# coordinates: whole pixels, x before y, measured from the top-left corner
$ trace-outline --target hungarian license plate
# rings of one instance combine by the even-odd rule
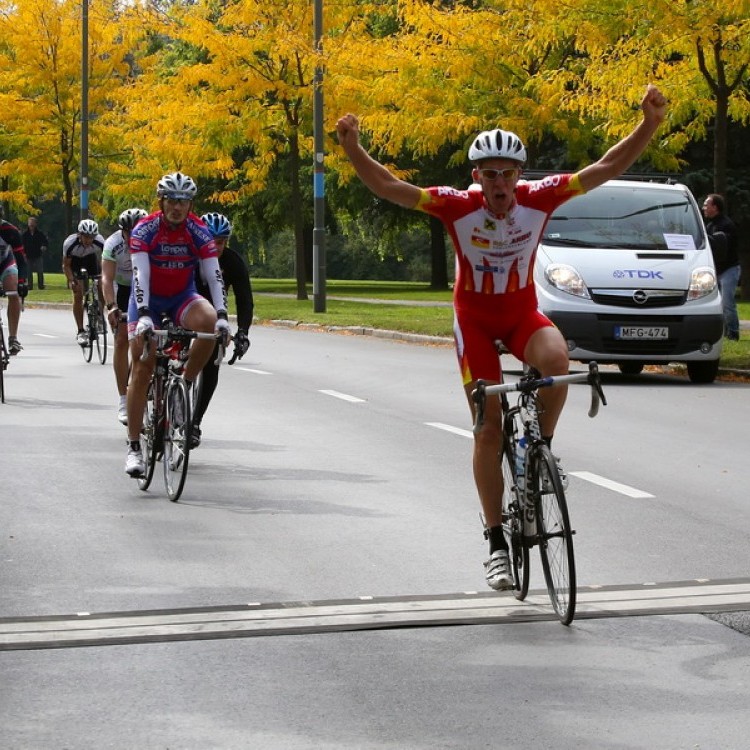
[[[615,326],[614,331],[614,338],[620,340],[644,340],[667,339],[669,334],[668,327],[664,326]]]

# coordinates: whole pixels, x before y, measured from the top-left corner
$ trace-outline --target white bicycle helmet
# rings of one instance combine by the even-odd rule
[[[144,218],[149,214],[144,209],[136,208],[131,208],[123,211],[118,218],[118,227],[124,231],[130,232],[140,219]]]
[[[163,176],[158,182],[156,194],[159,198],[166,197],[174,199],[187,199],[191,200],[197,195],[197,186],[192,178],[179,172],[175,172]]]
[[[232,229],[231,225],[226,216],[216,212],[212,212],[202,215],[201,219],[208,227],[211,234],[214,238],[227,238],[231,235]]]
[[[474,140],[468,151],[468,157],[470,161],[475,163],[485,159],[496,158],[510,159],[524,165],[527,157],[525,146],[518,136],[514,133],[498,129],[481,132]]]
[[[84,219],[79,222],[77,229],[78,234],[84,234],[88,235],[95,236],[99,233],[99,228],[97,222],[93,220],[89,219]]]

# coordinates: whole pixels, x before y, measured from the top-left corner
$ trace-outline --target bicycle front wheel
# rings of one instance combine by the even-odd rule
[[[145,474],[137,479],[140,490],[146,491],[150,485],[153,477],[158,456],[160,452],[161,440],[161,418],[159,414],[160,407],[156,402],[154,396],[155,387],[153,380],[149,386],[145,408],[140,442],[146,468]]]
[[[532,473],[537,516],[537,528],[541,561],[547,587],[552,605],[562,624],[569,625],[574,618],[576,605],[576,576],[573,543],[566,498],[554,456],[546,445],[536,446],[533,464],[535,469]]]
[[[85,362],[91,362],[93,355],[93,338],[95,334],[91,328],[91,318],[88,305],[86,305],[85,310],[87,322],[85,329],[86,344],[80,345]]]
[[[505,447],[502,452],[501,465],[503,477],[502,520],[503,532],[508,545],[514,584],[513,594],[519,600],[525,599],[529,591],[530,563],[529,549],[523,538],[523,517],[517,492],[512,449]],[[509,439],[506,434],[504,438],[507,447]]]
[[[187,475],[192,427],[192,417],[187,386],[182,378],[175,377],[170,379],[167,389],[166,398],[166,411],[163,444],[163,460],[165,487],[171,501],[176,502],[182,493]]]
[[[5,344],[4,332],[2,330],[2,325],[0,322],[0,402],[5,404],[4,377],[4,373],[9,363],[10,356]]]

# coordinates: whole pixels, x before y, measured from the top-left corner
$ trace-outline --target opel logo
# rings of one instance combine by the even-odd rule
[[[649,297],[648,293],[644,290],[640,289],[634,292],[632,296],[635,303],[641,305],[646,303]]]

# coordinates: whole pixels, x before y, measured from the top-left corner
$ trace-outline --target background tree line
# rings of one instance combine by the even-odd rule
[[[376,156],[416,183],[466,185],[471,178],[465,155],[468,142],[478,130],[499,126],[516,131],[528,143],[530,169],[573,169],[593,159],[632,127],[646,82],[656,81],[670,98],[669,118],[638,170],[675,173],[699,196],[713,190],[727,195],[730,211],[746,231],[750,226],[750,185],[746,176],[748,160],[750,0],[725,0],[720,7],[705,0],[534,0],[323,0],[325,35],[321,54],[313,46],[313,3],[309,0],[89,0],[89,142],[90,212],[107,230],[123,207],[155,207],[154,184],[164,172],[179,169],[195,177],[200,187],[199,211],[220,210],[232,217],[238,245],[245,248],[254,272],[298,277],[298,295],[304,297],[312,244],[312,99],[315,64],[323,63],[327,151],[328,273],[331,277],[420,278],[445,287],[450,267],[442,229],[418,214],[379,204],[352,176],[332,136],[338,115],[350,110],[361,114],[367,145]],[[0,199],[19,221],[43,208],[54,252],[78,220],[81,108],[81,0],[0,0],[0,104],[6,114],[0,127]]]

